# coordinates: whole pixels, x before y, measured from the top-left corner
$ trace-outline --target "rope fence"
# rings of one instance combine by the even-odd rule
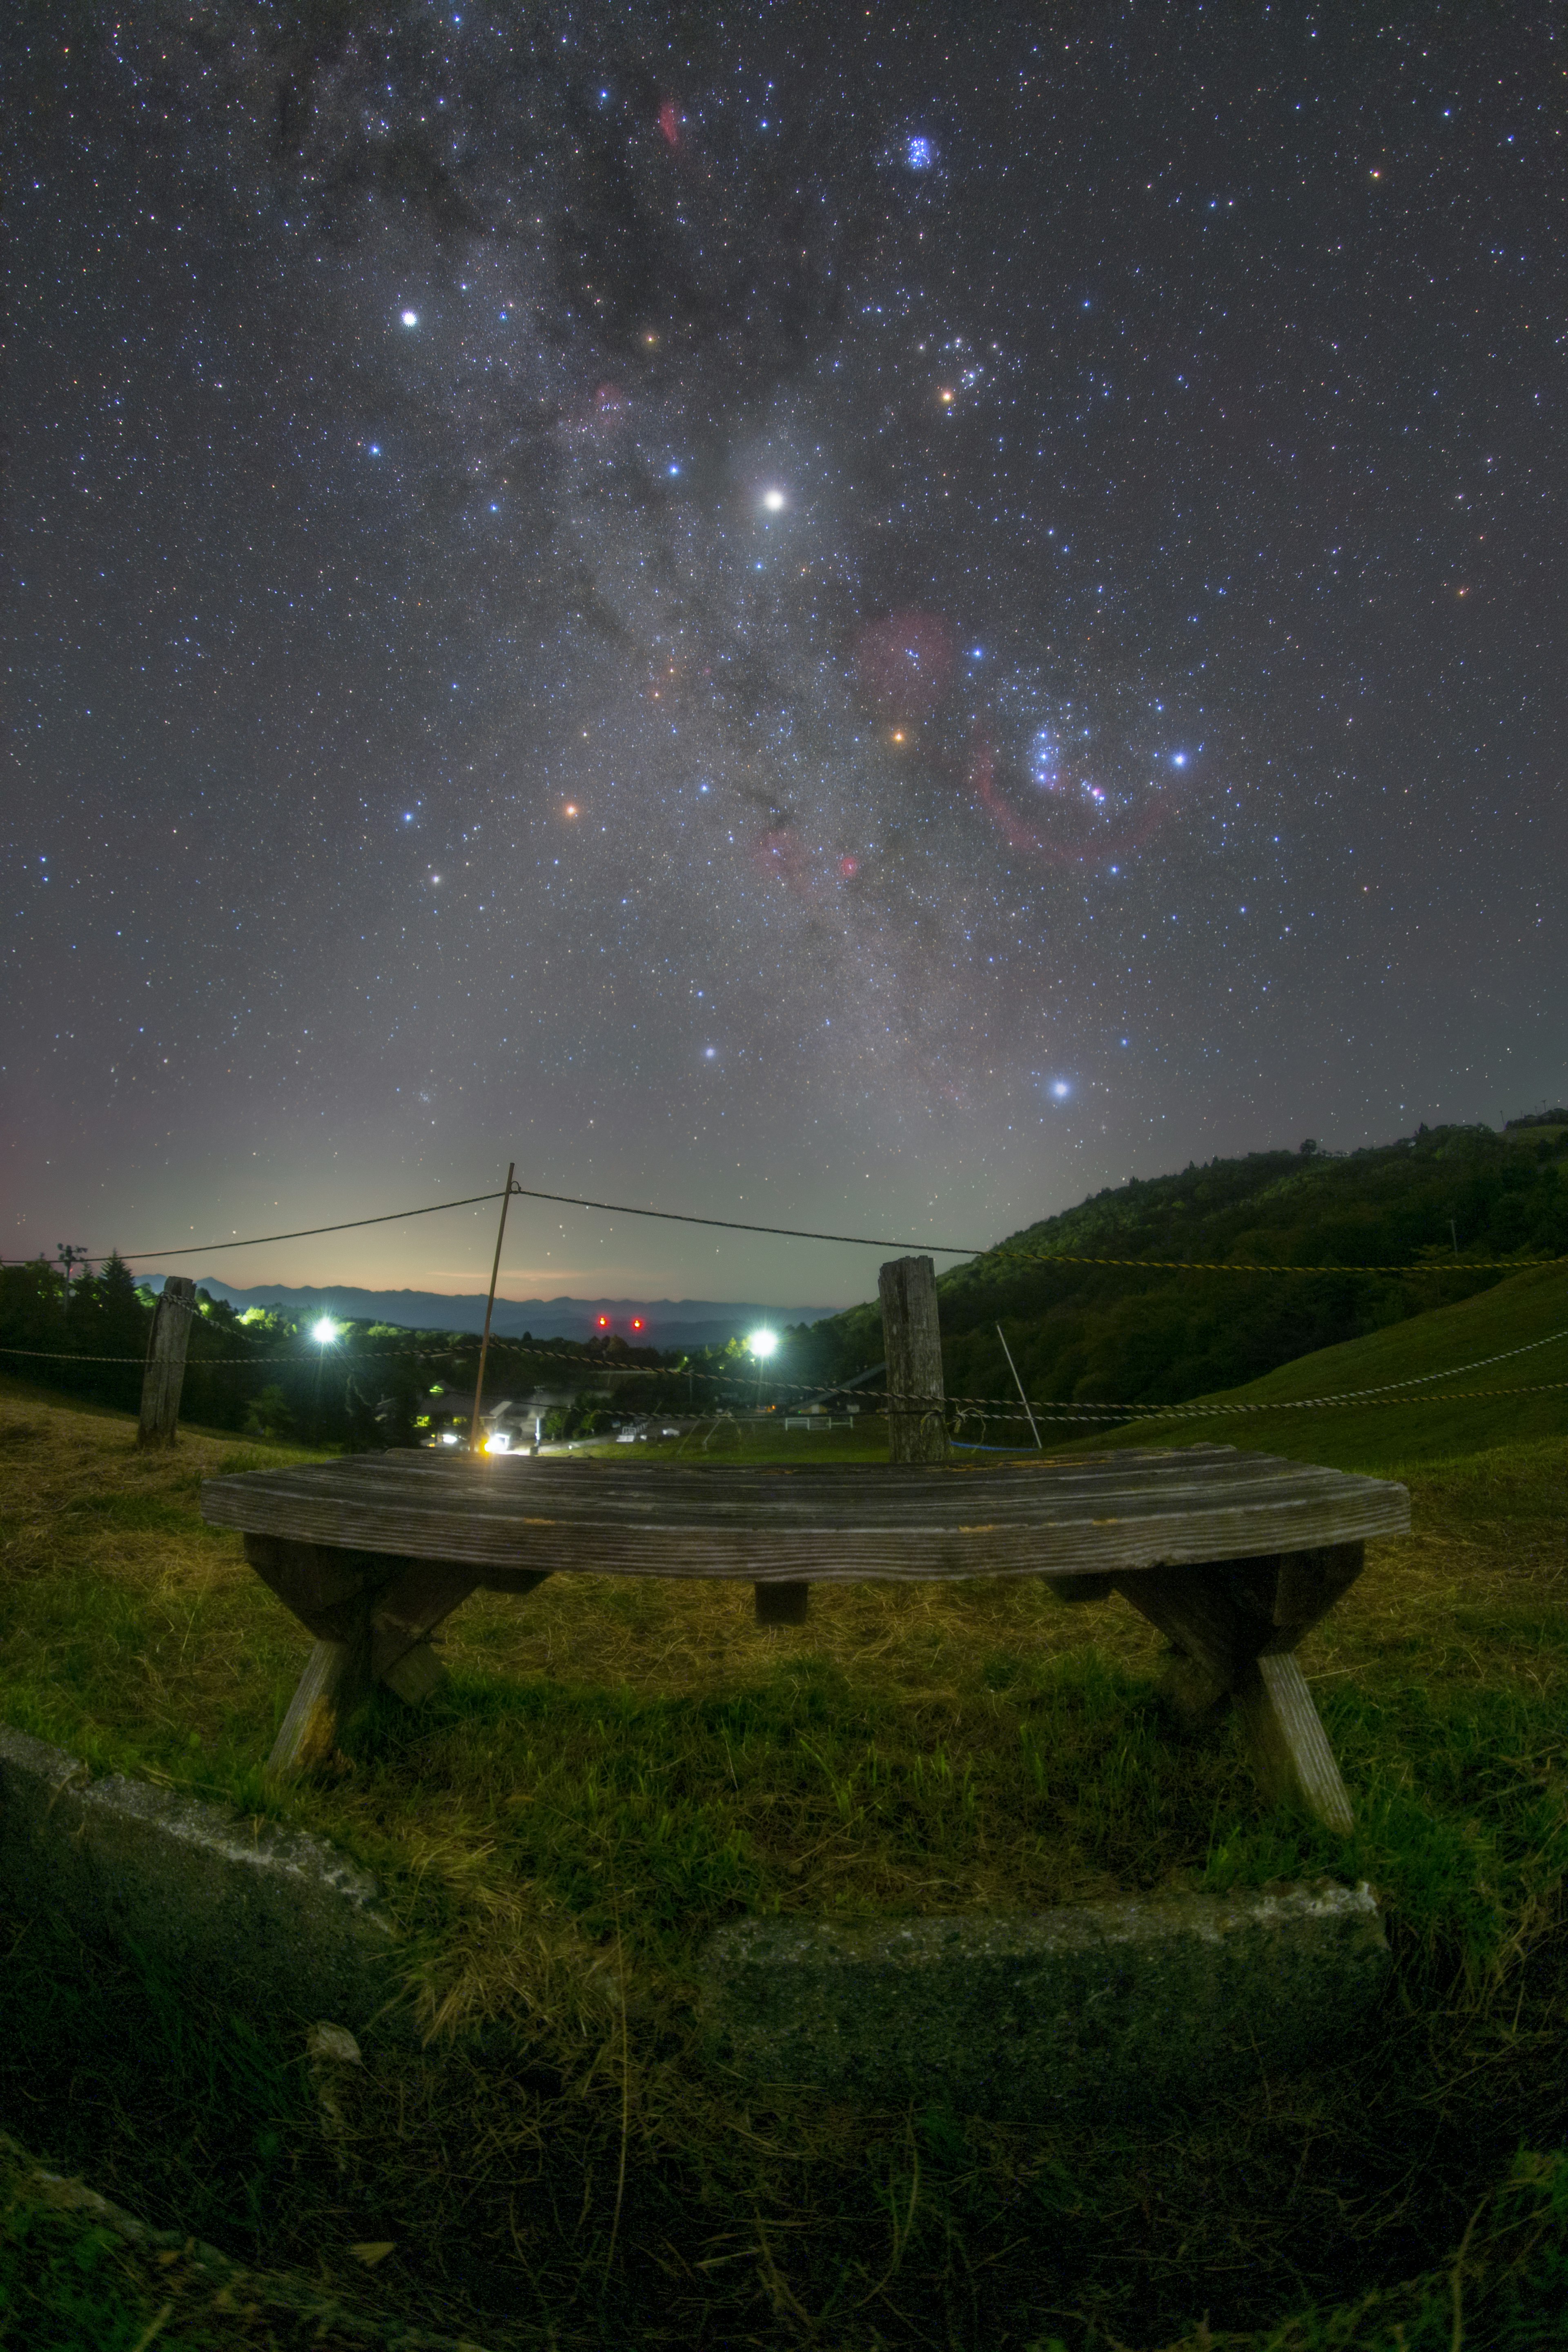
[[[1246,1260],[1174,1260],[905,1241],[772,1225],[565,1195],[517,1183],[509,1171],[509,1182],[499,1190],[309,1228],[147,1252],[92,1254],[62,1247],[58,1254],[68,1280],[73,1266],[204,1255],[359,1230],[519,1197],[598,1213],[758,1235],[984,1261],[997,1271],[1024,1265],[1177,1274],[1335,1276],[1503,1274],[1568,1266],[1568,1255],[1471,1259],[1431,1255],[1404,1262],[1358,1265]],[[897,1389],[874,1391],[852,1381],[860,1400],[900,1415],[957,1412],[957,1430],[973,1422],[1099,1424],[1127,1421],[1214,1420],[1264,1413],[1524,1397],[1568,1391],[1568,1381],[1477,1390],[1436,1386],[1568,1339],[1567,1329],[1475,1361],[1398,1381],[1310,1398],[1168,1403],[1026,1398],[1020,1380],[1017,1399]],[[468,1342],[476,1333],[432,1349],[339,1349],[329,1340],[289,1352],[195,1358],[192,1370],[289,1368],[321,1374],[326,1361],[345,1371],[379,1365],[409,1369],[434,1364],[461,1370]],[[579,1379],[699,1381],[718,1397],[751,1390],[751,1378],[689,1365],[624,1363],[528,1340],[498,1339],[493,1344],[532,1363],[566,1367]],[[0,1357],[20,1362],[133,1365],[151,1362],[152,1338],[147,1356],[110,1355],[0,1345]],[[840,1393],[842,1383],[795,1383],[768,1379],[758,1382],[776,1406],[793,1398],[816,1401]],[[176,1299],[172,1290],[166,1304],[180,1307],[179,1324],[196,1327],[194,1294]],[[0,1260],[0,1265],[44,1265],[41,1258]],[[182,1294],[191,1289],[187,1277],[168,1277]],[[477,1391],[472,1423],[479,1428],[480,1406]],[[483,1348],[476,1381],[483,1384]]]
[[[1049,1422],[1115,1419],[1226,1418],[1247,1414],[1523,1396],[1568,1391],[1568,1381],[1467,1391],[1442,1390],[1423,1398],[1409,1394],[1568,1339],[1568,1328],[1518,1347],[1438,1371],[1363,1388],[1303,1399],[1163,1403],[1024,1399],[1022,1412],[1011,1398],[856,1388],[856,1397],[906,1412],[952,1406],[993,1419],[1018,1421],[1031,1413]],[[752,1387],[752,1380],[680,1367],[621,1366],[529,1347],[528,1355],[572,1365],[574,1370],[616,1378],[694,1379],[737,1391]],[[409,1353],[380,1351],[373,1355],[347,1352],[332,1356],[333,1365],[450,1363],[455,1349]],[[142,1363],[142,1356],[87,1355],[0,1346],[0,1355],[36,1360],[126,1365]],[[309,1354],[196,1359],[195,1368],[260,1368],[281,1365],[310,1369]],[[834,1387],[769,1381],[763,1383],[777,1398],[832,1395]]]

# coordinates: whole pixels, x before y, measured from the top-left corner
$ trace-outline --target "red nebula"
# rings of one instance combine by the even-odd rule
[[[604,381],[597,384],[589,399],[581,406],[566,415],[563,421],[567,429],[591,440],[605,443],[613,438],[629,419],[631,404],[623,387],[613,381]]]
[[[968,779],[970,789],[1012,848],[1042,850],[1045,845],[1034,829],[1019,819],[995,786],[994,755],[988,739],[977,732],[972,749]]]
[[[865,625],[858,639],[854,659],[861,693],[873,707],[886,715],[914,719],[931,715],[943,697],[952,674],[954,635],[942,616],[909,609]]]
[[[846,879],[853,878],[858,871],[858,861],[853,855],[845,855],[838,862],[838,873]]]
[[[1126,809],[1116,821],[1104,824],[1089,806],[1070,796],[1060,781],[1052,783],[1046,825],[1030,823],[998,783],[993,749],[987,737],[978,730],[973,740],[967,774],[970,792],[1010,847],[1061,866],[1115,862],[1145,845],[1176,811],[1180,797],[1172,792],[1152,793],[1143,806]]]
[[[810,888],[810,880],[807,857],[797,833],[789,824],[778,824],[763,832],[753,844],[752,855],[758,870],[779,877],[794,891],[800,892]]]
[[[663,136],[673,149],[680,144],[679,121],[675,102],[672,98],[666,98],[661,103],[658,114],[658,126]]]

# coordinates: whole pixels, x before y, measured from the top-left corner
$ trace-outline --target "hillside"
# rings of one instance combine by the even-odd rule
[[[1483,1294],[1342,1345],[1312,1352],[1240,1389],[1205,1401],[1221,1409],[1214,1418],[1184,1415],[1124,1424],[1089,1441],[1098,1447],[1218,1442],[1361,1471],[1443,1462],[1517,1443],[1568,1437],[1568,1268],[1549,1268],[1506,1277]],[[1291,1410],[1293,1401],[1345,1396],[1344,1403]],[[1068,1432],[1058,1426],[1047,1437],[1054,1450]]]
[[[1456,1267],[1455,1259],[1555,1256],[1568,1253],[1568,1128],[1438,1129],[1340,1158],[1314,1149],[1252,1154],[1104,1191],[1073,1209],[1025,1228],[991,1251],[938,1276],[948,1393],[997,1397],[1016,1391],[994,1328],[1000,1321],[1029,1394],[1036,1398],[1146,1403],[1181,1402],[1256,1380],[1284,1364],[1471,1297],[1504,1277]],[[792,1335],[792,1377],[837,1379],[879,1360],[883,1348],[875,1301]],[[1289,1275],[1168,1270],[1173,1260],[1180,1266],[1242,1264],[1348,1269]],[[1148,1270],[1074,1263],[1075,1257],[1145,1260]],[[1368,1276],[1351,1270],[1370,1265],[1394,1269]]]

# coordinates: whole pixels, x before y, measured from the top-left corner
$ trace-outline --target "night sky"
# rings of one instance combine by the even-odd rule
[[[722,1215],[980,1244],[1126,1176],[1310,1135],[1339,1148],[1560,1100],[1568,1080],[1563,504],[1568,41],[1552,9],[1175,7],[264,6],[19,9],[5,39],[13,107],[6,551],[5,1253],[201,1242],[488,1189],[515,1155],[523,1182]],[[751,1242],[518,1208],[501,1287],[832,1302],[874,1287],[876,1253]],[[193,1263],[237,1283],[330,1279],[482,1288],[490,1212]]]

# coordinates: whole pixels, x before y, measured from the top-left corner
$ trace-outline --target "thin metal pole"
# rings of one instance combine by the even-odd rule
[[[479,1434],[484,1381],[495,1295],[508,1208],[512,1192],[516,1163],[510,1163],[500,1218],[497,1241],[489,1286],[469,1439],[470,1452],[478,1450]]]
[[[995,1328],[1011,1370],[1032,1432],[1037,1450],[1044,1450],[1038,1429],[1001,1325],[997,1321]]]

